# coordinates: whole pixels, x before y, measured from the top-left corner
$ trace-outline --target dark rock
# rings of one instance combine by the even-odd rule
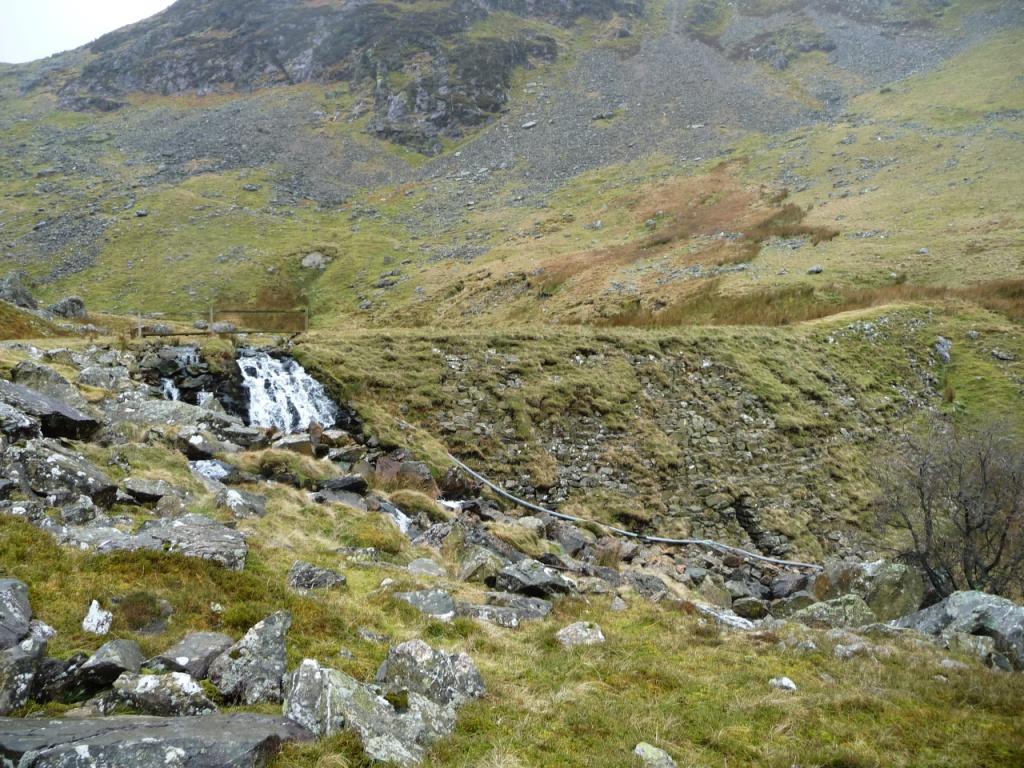
[[[140,648],[133,640],[112,640],[102,646],[80,668],[80,680],[91,689],[98,690],[108,686],[124,672],[138,673],[145,659]]]
[[[44,703],[52,701],[71,702],[89,695],[89,689],[81,685],[80,670],[89,657],[84,653],[78,653],[67,660],[48,657],[41,660],[35,675],[31,696],[36,702]]]
[[[288,581],[290,588],[298,590],[325,589],[337,586],[346,586],[347,580],[345,576],[332,570],[319,567],[303,561],[296,561],[289,572]]]
[[[558,594],[565,594],[571,592],[571,585],[567,582],[555,571],[536,560],[527,559],[503,568],[495,578],[495,588],[502,591],[512,592],[535,597],[547,597]]]
[[[41,437],[40,420],[28,416],[17,409],[0,401],[0,433],[15,442]]]
[[[201,686],[187,673],[173,672],[161,675],[124,673],[114,681],[114,688],[120,700],[142,714],[162,716],[187,716],[212,714],[217,711],[216,705],[206,697]]]
[[[190,768],[261,768],[267,765],[285,742],[310,740],[310,734],[298,724],[286,719],[247,713],[234,713],[194,717],[170,718],[127,716],[77,719],[34,718],[0,720],[0,752],[10,764],[27,768],[82,768],[100,765],[104,768],[149,768],[179,766]]]
[[[739,616],[751,620],[756,620],[764,618],[768,615],[768,606],[764,601],[754,597],[741,597],[733,601],[731,610]]]
[[[466,653],[452,654],[434,649],[421,640],[411,640],[390,649],[388,657],[377,672],[377,682],[386,693],[414,693],[419,694],[438,704],[456,706],[479,697],[485,693],[485,686],[478,670]]]
[[[82,496],[75,502],[61,508],[61,519],[67,525],[83,525],[93,520],[97,517],[98,511],[91,498],[87,496]]]
[[[365,495],[368,489],[368,484],[365,478],[360,475],[354,474],[327,480],[320,482],[318,486],[318,491],[343,491],[361,495]]]
[[[84,300],[77,296],[69,296],[59,301],[50,307],[50,311],[57,315],[70,319],[83,320],[87,318],[86,306]]]
[[[0,379],[0,401],[16,409],[26,415],[38,419],[44,436],[66,438],[77,440],[87,440],[99,429],[100,424],[97,420],[64,402],[16,384]]]
[[[146,666],[156,671],[167,671],[184,672],[198,680],[204,680],[213,660],[229,650],[234,643],[228,635],[214,632],[196,632],[188,635],[180,642],[146,662]]]
[[[779,599],[787,597],[795,593],[806,589],[808,582],[808,578],[805,574],[793,573],[783,573],[772,581],[770,589],[772,599]]]
[[[283,694],[282,687],[286,666],[286,636],[292,622],[291,612],[281,611],[270,616],[253,626],[244,637],[211,663],[208,673],[209,678],[228,701],[252,704],[282,701]]]
[[[31,620],[33,615],[29,599],[28,587],[23,582],[13,579],[0,579],[0,651],[16,645],[28,635]]]
[[[139,504],[154,504],[167,495],[182,495],[182,491],[164,480],[129,477],[122,482],[123,490]]]
[[[798,611],[813,605],[817,602],[814,596],[805,591],[799,591],[773,602],[770,609],[771,616],[778,618],[788,618]]]
[[[923,634],[949,637],[960,634],[993,638],[995,649],[1005,655],[1015,669],[1024,670],[1024,607],[1004,598],[975,591],[963,591],[954,593],[939,603],[891,622],[893,626],[915,630]]]

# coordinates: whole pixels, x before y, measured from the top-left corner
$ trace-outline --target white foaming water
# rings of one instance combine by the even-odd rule
[[[252,426],[276,427],[286,434],[305,431],[314,420],[324,427],[334,426],[337,415],[337,407],[326,393],[322,385],[310,376],[293,358],[274,358],[262,351],[248,350],[242,353],[238,360],[243,380],[243,385],[249,392],[249,421]]]
[[[171,378],[163,378],[161,384],[161,392],[165,400],[177,401],[180,400],[180,392]]]

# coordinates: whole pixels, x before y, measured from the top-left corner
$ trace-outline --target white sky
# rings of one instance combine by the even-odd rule
[[[30,61],[84,45],[109,32],[157,13],[172,4],[172,0],[0,0],[0,63],[20,63]]]

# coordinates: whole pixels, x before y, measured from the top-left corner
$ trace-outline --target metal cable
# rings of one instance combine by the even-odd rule
[[[448,457],[455,465],[502,497],[522,507],[567,521],[599,526],[615,534],[649,543],[677,546],[699,546],[723,553],[731,553],[750,560],[756,560],[786,567],[815,570],[822,570],[822,565],[773,558],[711,540],[701,539],[675,539],[641,534],[606,524],[547,509],[531,502],[514,496],[472,469],[449,453]]]

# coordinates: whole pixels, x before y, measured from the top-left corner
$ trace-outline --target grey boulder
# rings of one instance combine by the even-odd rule
[[[180,642],[148,661],[146,666],[157,671],[184,672],[199,680],[204,679],[213,660],[230,649],[234,641],[227,635],[214,632],[196,632],[188,635]]]
[[[581,621],[571,624],[556,632],[555,638],[565,648],[603,644],[605,641],[605,637],[599,625],[592,622]]]
[[[70,319],[86,319],[87,315],[85,301],[77,296],[69,296],[52,305],[49,309],[54,314]]]
[[[552,604],[544,599],[519,596],[506,593],[491,593],[487,594],[487,604],[481,605],[476,604],[460,603],[456,605],[456,614],[481,620],[511,629],[518,628],[523,622],[543,619],[552,611]]]
[[[634,753],[641,762],[644,768],[677,768],[677,764],[667,752],[650,744],[645,742],[641,742],[634,748]]]
[[[261,768],[267,765],[285,742],[310,740],[310,734],[299,725],[287,719],[246,713],[174,718],[122,716],[78,719],[0,719],[0,755],[4,756],[5,764],[19,768],[191,768]]]
[[[848,594],[831,600],[815,603],[792,614],[791,619],[812,627],[823,628],[847,628],[865,626],[876,622],[876,617],[867,604],[859,595]]]
[[[162,716],[187,716],[212,714],[217,711],[216,705],[206,697],[201,686],[187,673],[173,672],[161,675],[124,673],[114,681],[114,689],[119,699],[129,706],[143,714]]]
[[[438,704],[459,706],[463,703],[484,696],[485,688],[482,678],[471,658],[466,653],[451,654],[434,649],[422,640],[416,639],[401,644],[390,649],[388,656],[377,672],[377,681],[384,691],[391,693],[417,693]]]
[[[0,716],[5,716],[26,704],[30,698],[37,670],[45,654],[47,645],[46,641],[30,637],[17,644],[0,652]],[[0,757],[4,753],[0,749]]]
[[[13,579],[0,579],[0,650],[9,648],[17,644],[29,634],[30,623],[33,615],[29,599],[28,587],[23,582]]]
[[[827,601],[849,594],[857,595],[863,599],[879,621],[888,621],[914,612],[921,606],[925,593],[924,581],[917,570],[905,564],[882,560],[863,563],[829,562],[815,580],[812,588],[818,601]]]
[[[26,277],[24,273],[15,271],[7,274],[0,281],[0,299],[21,308],[34,310],[38,308],[38,304],[24,283]]]
[[[440,589],[396,593],[395,597],[415,607],[428,616],[443,621],[449,621],[455,616],[456,606],[451,596],[447,591]]]
[[[99,428],[100,423],[89,415],[63,401],[25,387],[0,379],[0,401],[29,416],[37,418],[40,422],[43,434],[48,437],[60,437],[79,440],[89,439]]]
[[[10,462],[8,471],[11,476],[26,484],[35,493],[46,498],[51,505],[56,506],[77,502],[80,496],[88,496],[97,506],[106,507],[112,504],[116,498],[117,486],[105,473],[82,456],[51,440],[30,440],[23,448],[8,451]]]
[[[1024,608],[1010,600],[976,591],[963,591],[954,593],[939,603],[891,622],[893,626],[915,630],[923,634],[949,638],[957,635],[980,636],[993,638],[995,650],[1004,655],[1011,665],[1018,670],[1024,670]]]
[[[244,569],[248,548],[244,537],[241,533],[205,516],[197,514],[188,514],[177,518],[156,520],[144,524],[138,534],[144,544],[147,539],[158,541],[164,550],[170,552],[179,552],[185,556],[213,561],[230,570],[240,571]]]
[[[121,639],[110,641],[99,648],[80,668],[80,679],[86,686],[97,689],[110,685],[124,672],[138,673],[144,661],[144,657],[138,644],[130,640]]]
[[[292,622],[291,612],[282,611],[271,615],[253,626],[244,637],[211,663],[208,674],[209,678],[227,700],[246,704],[271,703],[281,702],[283,680],[286,670],[286,638]]]
[[[347,581],[345,576],[332,570],[316,566],[305,561],[296,561],[289,572],[288,583],[293,590],[304,591],[318,589],[325,589],[337,586],[345,586]]]
[[[558,594],[568,593],[571,589],[571,585],[566,581],[554,570],[533,559],[525,559],[517,563],[507,566],[500,571],[495,578],[495,588],[502,591],[511,592],[534,597],[548,597]]]
[[[216,502],[218,508],[229,511],[235,518],[244,519],[263,517],[267,511],[267,502],[265,496],[233,488],[224,488],[217,493]]]

